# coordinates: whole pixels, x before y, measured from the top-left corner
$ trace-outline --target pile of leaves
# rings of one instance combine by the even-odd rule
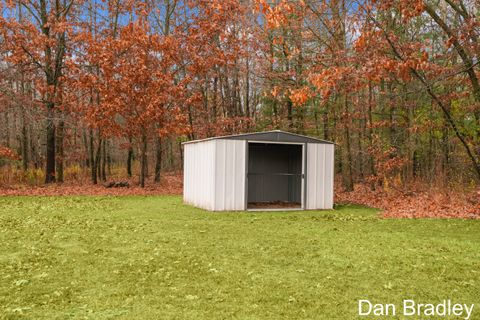
[[[362,184],[357,184],[353,192],[346,192],[339,186],[335,191],[335,203],[354,203],[382,209],[382,216],[386,218],[449,218],[480,219],[480,191],[465,192],[448,190],[437,188],[426,188],[421,186],[417,186],[412,189],[407,190],[395,189],[386,189],[377,188],[373,191],[369,186]]]

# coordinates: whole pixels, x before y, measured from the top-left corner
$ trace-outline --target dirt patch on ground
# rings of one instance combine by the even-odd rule
[[[297,208],[301,208],[301,204],[300,203],[290,202],[279,201],[276,201],[272,202],[252,202],[248,203],[248,208],[251,209],[284,209]]]

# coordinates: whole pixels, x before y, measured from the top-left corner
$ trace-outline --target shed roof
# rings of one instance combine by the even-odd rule
[[[333,144],[332,142],[312,137],[291,133],[279,130],[274,130],[272,131],[258,132],[224,136],[213,137],[199,140],[194,140],[182,143],[185,144],[196,143],[206,141],[218,139],[247,140],[257,141],[274,142],[281,142],[304,143]]]

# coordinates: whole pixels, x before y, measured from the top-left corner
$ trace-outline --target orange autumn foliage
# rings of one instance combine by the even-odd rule
[[[0,159],[16,160],[20,160],[21,158],[11,149],[0,145]]]
[[[180,61],[179,52],[176,48],[180,46],[174,37],[149,34],[146,22],[140,20],[121,28],[117,39],[109,36],[99,38],[89,37],[86,47],[87,53],[84,58],[86,63],[95,71],[85,70],[79,70],[78,85],[88,92],[95,92],[93,98],[82,102],[86,120],[92,127],[101,129],[104,135],[111,136],[139,137],[143,135],[150,137],[156,134],[163,136],[170,134],[182,134],[185,130],[186,119],[182,110],[182,104],[186,101],[184,92],[188,79],[177,81],[175,77],[178,72],[173,66]]]
[[[301,87],[303,88],[296,89],[292,89],[291,88],[289,97],[293,104],[297,106],[299,106],[304,105],[313,94],[309,87]]]

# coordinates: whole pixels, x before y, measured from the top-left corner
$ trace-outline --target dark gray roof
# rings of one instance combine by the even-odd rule
[[[312,137],[291,133],[279,130],[275,130],[273,131],[259,132],[233,135],[225,136],[213,137],[205,139],[189,141],[183,144],[195,143],[217,139],[247,140],[254,141],[277,142],[307,143],[332,144],[334,143],[332,142]]]

